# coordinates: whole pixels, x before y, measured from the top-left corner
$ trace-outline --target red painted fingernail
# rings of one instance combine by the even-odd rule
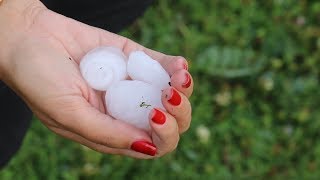
[[[153,114],[151,119],[154,123],[158,124],[162,124],[161,125],[165,123],[166,119],[166,117],[163,112],[162,112],[157,109],[153,109]]]
[[[183,68],[186,70],[188,70],[188,65],[186,63],[182,66],[185,66]]]
[[[168,100],[168,101],[171,105],[178,106],[181,102],[181,97],[177,91],[175,89],[171,88],[171,96],[167,96]]]
[[[185,82],[182,86],[183,88],[187,88],[190,87],[191,83],[191,78],[189,74],[187,72],[185,76],[186,78]]]
[[[146,141],[140,140],[142,141],[138,141],[134,142],[131,146],[131,149],[137,152],[138,152],[152,156],[155,156],[157,150],[156,146],[152,143]]]

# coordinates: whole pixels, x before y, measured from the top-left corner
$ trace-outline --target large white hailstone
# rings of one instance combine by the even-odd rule
[[[121,81],[114,84],[109,88],[106,94],[106,105],[108,113],[116,119],[121,120],[142,129],[149,130],[150,128],[148,117],[150,112],[153,108],[160,108],[164,109],[161,100],[161,90],[145,82],[134,80],[124,80],[126,81]]]
[[[112,47],[99,47],[94,49],[85,55],[82,59],[80,63],[80,70],[83,77],[89,85],[91,87],[96,90],[105,91],[115,82],[126,79],[127,75],[126,66],[126,57],[119,48]]]
[[[161,65],[158,61],[154,60],[142,51],[135,51],[131,53],[130,54],[128,59],[127,70],[128,74],[132,79],[137,80],[143,81],[153,85],[154,86],[161,90],[168,88],[170,85],[170,78],[168,74]]]

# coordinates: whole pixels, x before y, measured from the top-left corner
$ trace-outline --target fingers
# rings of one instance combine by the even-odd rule
[[[187,97],[180,92],[175,89],[176,88],[170,87],[172,88],[165,89],[162,94],[162,102],[168,113],[172,115],[176,120],[179,128],[179,133],[183,133],[184,132],[190,127],[192,110],[191,107],[190,103]]]
[[[193,91],[193,82],[192,77],[188,71],[188,63],[184,57],[178,56],[171,56],[146,48],[131,40],[121,36],[102,30],[99,31],[101,41],[98,42],[102,43],[99,45],[108,45],[112,44],[122,49],[124,53],[128,56],[132,51],[139,50],[143,51],[154,59],[158,61],[169,74],[171,77],[172,82],[172,86],[176,88],[181,92],[188,97],[190,97]]]
[[[192,94],[193,90],[193,81],[192,77],[188,71],[184,70],[180,70],[176,72],[171,76],[171,86],[175,87],[176,89],[182,93],[187,97],[189,98]]]
[[[155,157],[147,155],[127,149],[119,149],[107,147],[103,145],[94,143],[86,139],[79,135],[63,129],[55,127],[48,126],[48,128],[57,134],[61,136],[71,140],[79,143],[86,146],[91,149],[102,153],[111,154],[125,155],[130,157],[142,159],[150,159]]]
[[[159,109],[153,109],[150,113],[149,117],[150,121],[150,125],[152,129],[152,136],[153,142],[157,147],[157,156],[161,156],[172,151],[177,147],[179,139],[179,130],[178,125],[174,117],[173,118],[170,114],[163,111]]]
[[[104,144],[97,143],[85,138],[77,133],[72,132],[68,130],[61,124],[56,123],[56,121],[51,118],[50,117],[43,114],[39,114],[41,115],[37,117],[44,123],[45,126],[57,134],[66,138],[74,141],[84,145],[96,151],[104,153],[113,154],[119,154],[141,159],[149,159],[154,158],[157,151],[157,148],[151,143],[150,142],[152,141],[138,139],[133,141],[130,146],[131,149],[122,148],[113,148],[109,147]],[[121,129],[124,131],[127,129]]]
[[[73,99],[68,105],[69,109],[65,109],[59,113],[60,114],[52,118],[57,120],[59,124],[63,125],[65,129],[70,131],[81,136],[86,139],[97,144],[100,144],[108,147],[115,148],[130,149],[135,142],[142,140],[148,142],[152,142],[148,134],[147,133],[121,121],[115,120],[109,116],[102,113],[80,97],[78,100]]]

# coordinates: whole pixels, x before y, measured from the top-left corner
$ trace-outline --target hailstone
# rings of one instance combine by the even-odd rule
[[[170,78],[168,74],[161,65],[158,61],[154,60],[149,56],[142,51],[135,51],[131,53],[130,53],[127,65],[127,70],[128,74],[132,79],[137,80],[143,81],[153,85],[154,86],[161,90],[165,89],[169,87]]]
[[[106,110],[110,115],[116,119],[121,120],[144,130],[150,130],[149,118],[150,111],[154,108],[158,108],[165,109],[162,103],[161,98],[162,90],[169,87],[170,78],[168,74],[159,63],[141,51],[135,51],[130,53],[128,61],[127,59],[120,49],[112,47],[100,47],[91,51],[83,57],[80,63],[80,70],[82,75],[89,85],[91,87],[98,90],[106,91],[105,100]],[[127,79],[129,74],[131,80]]]
[[[126,66],[126,58],[120,49],[113,47],[101,47],[94,49],[85,55],[82,59],[80,63],[80,70],[83,77],[89,85],[91,87],[96,90],[105,91],[115,82],[126,79],[127,75]]]
[[[105,100],[108,113],[116,119],[124,121],[137,127],[143,129],[148,130],[150,129],[148,116],[150,112],[153,108],[160,108],[164,109],[161,100],[161,90],[152,85],[142,81],[134,80],[127,80],[125,81],[120,81],[111,86],[108,90],[106,94]]]

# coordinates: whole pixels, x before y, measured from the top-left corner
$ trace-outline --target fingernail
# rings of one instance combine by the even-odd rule
[[[140,140],[142,141],[138,141],[134,142],[131,146],[131,149],[137,152],[138,152],[152,156],[155,156],[157,149],[154,144],[146,141]]]
[[[182,86],[183,88],[187,88],[190,87],[191,83],[191,78],[189,74],[187,73],[186,72],[185,78],[186,78],[185,82]]]
[[[166,96],[168,100],[168,101],[171,105],[178,106],[181,102],[181,97],[177,91],[173,88],[171,88],[171,95],[167,96],[169,95]]]
[[[166,117],[163,112],[162,112],[157,109],[153,109],[151,121],[152,120],[154,123],[162,125],[163,124],[165,123],[166,119]]]
[[[185,63],[184,62],[183,68],[186,70],[188,70],[188,65]]]

